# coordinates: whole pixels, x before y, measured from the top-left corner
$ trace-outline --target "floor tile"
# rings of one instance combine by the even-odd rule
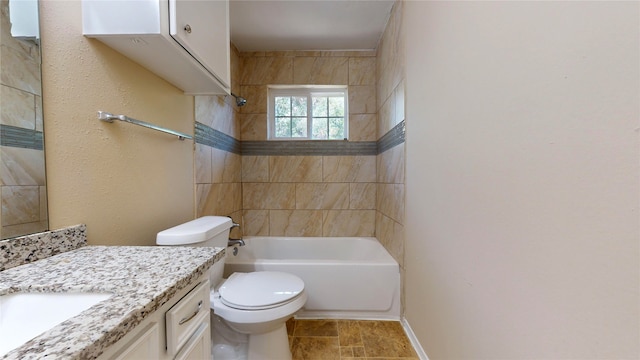
[[[337,337],[310,337],[294,337],[292,345],[292,356],[293,360],[340,360],[340,350]]]
[[[367,357],[415,357],[416,353],[405,334],[403,329],[399,322],[391,321],[361,321],[359,323],[361,330],[363,343]]]
[[[337,321],[340,344],[342,346],[363,346],[359,323],[356,321],[342,320]]]
[[[307,320],[303,321],[297,321],[295,327],[294,336],[338,336],[338,332],[337,321],[333,320]]]
[[[286,323],[293,360],[419,360],[399,321],[332,320],[290,320]]]

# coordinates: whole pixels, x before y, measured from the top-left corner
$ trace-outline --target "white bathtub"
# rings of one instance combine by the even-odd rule
[[[304,308],[296,316],[300,318],[382,319],[398,320],[400,316],[400,276],[398,264],[375,238],[362,237],[336,237],[330,238],[308,237],[247,237],[243,237],[247,246],[240,247],[238,253],[235,257],[229,247],[225,268],[225,277],[234,272],[245,272],[266,270],[292,273],[303,279],[308,296],[308,300]]]

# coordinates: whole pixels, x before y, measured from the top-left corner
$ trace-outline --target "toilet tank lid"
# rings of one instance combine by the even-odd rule
[[[162,231],[157,234],[156,241],[156,245],[185,245],[203,242],[231,228],[232,221],[229,217],[217,216],[204,216]]]

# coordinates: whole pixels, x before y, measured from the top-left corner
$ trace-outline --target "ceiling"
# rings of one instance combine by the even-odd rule
[[[375,49],[387,22],[394,0],[230,0],[230,22],[231,40],[239,51],[325,50],[368,50]]]

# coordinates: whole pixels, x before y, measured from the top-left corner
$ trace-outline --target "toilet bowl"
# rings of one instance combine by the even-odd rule
[[[215,360],[291,360],[285,322],[304,306],[307,299],[303,280],[294,275],[282,272],[268,271],[260,271],[248,273],[233,273],[226,279],[222,278],[226,255],[214,264],[209,271],[210,284],[214,284],[210,293],[210,306],[212,310],[212,350]],[[226,247],[232,222],[229,217],[207,216],[177,226],[158,233],[156,241],[158,245],[176,245]]]
[[[249,335],[247,353],[247,359],[291,359],[286,328],[286,321],[305,304],[307,297],[302,280],[296,276],[286,273],[278,272],[261,271],[249,273],[235,273],[221,283],[217,289],[210,293],[211,307],[216,315],[220,316],[228,326],[236,332]]]

